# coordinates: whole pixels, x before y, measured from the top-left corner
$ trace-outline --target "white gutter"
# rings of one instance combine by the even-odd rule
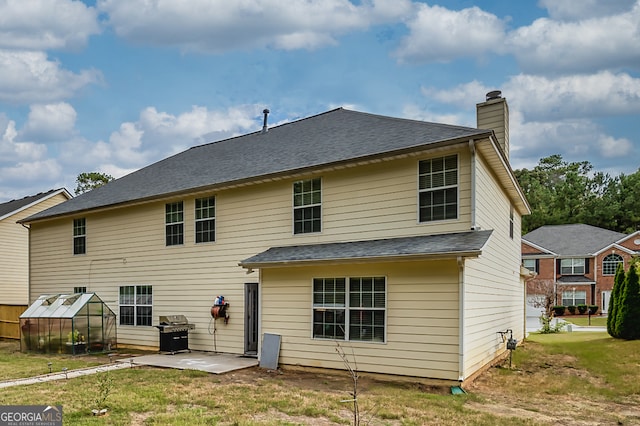
[[[465,379],[464,358],[465,341],[464,336],[464,322],[465,300],[464,293],[465,295],[464,282],[464,265],[465,261],[464,257],[457,257],[457,262],[459,270],[459,350],[458,358],[459,360],[459,376],[458,380],[462,383]]]
[[[476,223],[476,193],[475,189],[476,183],[476,156],[475,143],[473,139],[469,139],[469,147],[471,155],[470,165],[471,171],[470,170],[471,200],[471,230],[478,230],[479,228]]]

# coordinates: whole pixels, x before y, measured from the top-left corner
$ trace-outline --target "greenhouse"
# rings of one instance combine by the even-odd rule
[[[57,353],[80,354],[90,352],[102,352],[112,350],[116,345],[116,314],[94,293],[77,293],[73,294],[41,295],[20,317],[21,339],[21,351],[28,351],[44,353]]]

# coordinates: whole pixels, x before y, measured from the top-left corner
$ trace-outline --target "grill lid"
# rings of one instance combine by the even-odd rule
[[[174,331],[192,330],[195,329],[195,324],[189,322],[185,315],[166,315],[164,316],[159,316],[159,325],[156,327],[165,332]]]

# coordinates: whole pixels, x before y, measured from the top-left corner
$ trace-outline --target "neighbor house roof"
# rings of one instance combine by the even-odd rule
[[[52,189],[46,192],[39,193],[35,195],[27,196],[20,199],[13,200],[0,204],[0,220],[4,219],[9,216],[13,215],[34,205],[58,194],[64,194],[69,199],[72,197],[65,188],[61,188],[59,189]]]
[[[569,224],[565,225],[551,225],[543,226],[532,231],[522,237],[524,243],[529,242],[548,250],[559,256],[591,256],[598,252],[603,248],[615,243],[625,237],[626,234],[584,224]]]
[[[240,262],[240,266],[247,268],[262,268],[272,266],[281,266],[296,263],[358,261],[405,258],[428,257],[479,256],[484,246],[491,235],[491,230],[456,233],[360,241],[274,247]]]
[[[410,152],[429,147],[467,141],[472,138],[489,138],[494,132],[487,130],[388,117],[338,108],[318,115],[270,128],[266,133],[258,132],[197,146],[153,164],[28,218],[24,221],[30,221],[138,201],[149,200],[197,190],[204,190],[281,176],[356,161]]]

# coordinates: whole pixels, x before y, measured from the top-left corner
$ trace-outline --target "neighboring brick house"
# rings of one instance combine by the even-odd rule
[[[521,237],[523,266],[537,274],[534,278],[527,281],[527,293],[528,303],[532,304],[542,299],[545,289],[552,290],[555,295],[554,304],[566,306],[584,304],[598,306],[601,313],[607,312],[616,269],[619,262],[627,269],[631,258],[640,254],[640,231],[632,234],[625,234],[583,224],[558,225],[543,226]]]

